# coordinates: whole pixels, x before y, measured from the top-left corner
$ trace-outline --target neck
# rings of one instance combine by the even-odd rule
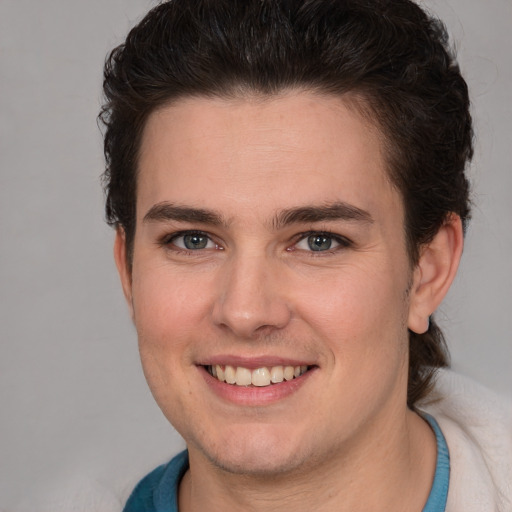
[[[281,507],[300,512],[313,510],[320,512],[335,510],[341,512],[394,510],[398,511],[421,511],[429,495],[435,470],[436,456],[436,443],[434,434],[427,423],[414,412],[406,410],[399,416],[392,414],[387,422],[378,421],[378,428],[369,427],[358,439],[351,442],[351,446],[334,452],[331,457],[314,466],[301,467],[290,473],[267,476],[259,476],[229,473],[213,466],[202,455],[189,447],[190,467],[180,486],[179,512],[196,512],[207,510],[214,512],[232,509],[259,512],[267,511],[270,503],[275,510]]]

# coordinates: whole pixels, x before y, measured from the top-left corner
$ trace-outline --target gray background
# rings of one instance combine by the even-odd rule
[[[127,31],[154,2],[139,0],[43,0],[0,0],[0,333],[0,507],[9,510],[20,497],[34,501],[46,490],[76,477],[79,483],[89,479],[125,494],[135,479],[182,447],[182,441],[168,426],[146,388],[138,360],[136,338],[125,307],[111,255],[113,234],[102,220],[102,194],[98,178],[102,170],[101,138],[95,120],[99,108],[102,65],[106,52],[121,41]],[[464,258],[458,279],[438,315],[447,332],[455,369],[512,398],[512,246],[511,99],[512,69],[511,56],[512,6],[511,0],[438,0],[423,2],[446,21],[457,46],[461,65],[471,88],[477,136],[476,155],[471,171],[474,190],[474,219],[467,238]]]

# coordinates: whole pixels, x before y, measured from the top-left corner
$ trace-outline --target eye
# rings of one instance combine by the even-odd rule
[[[322,252],[335,250],[341,247],[348,247],[351,243],[342,237],[328,233],[319,232],[307,234],[295,244],[295,248],[300,250],[318,252]]]
[[[171,244],[180,249],[191,250],[214,249],[219,247],[204,233],[200,232],[189,232],[185,233],[181,233],[173,236],[169,239],[167,243]]]

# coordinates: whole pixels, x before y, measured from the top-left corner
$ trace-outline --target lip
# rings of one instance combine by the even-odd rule
[[[213,365],[228,365],[236,367],[238,366],[253,370],[264,367],[283,366],[317,366],[314,362],[303,360],[270,356],[248,357],[228,355],[218,355],[207,359],[207,360],[196,363],[198,365],[204,366]]]
[[[297,393],[314,375],[318,369],[318,366],[313,366],[305,373],[299,377],[277,384],[262,387],[248,386],[239,386],[222,382],[210,375],[204,365],[197,365],[197,367],[210,390],[223,401],[236,405],[253,407],[269,405],[279,402]],[[263,364],[252,359],[247,367],[240,360],[240,358],[230,358],[222,360],[224,364],[234,363],[235,359],[238,361],[234,366],[242,366],[250,369],[254,369],[266,366],[275,366],[283,364],[273,357],[271,364]],[[300,363],[295,364],[289,360],[282,360],[291,366],[298,366]],[[221,364],[212,360],[208,364]]]

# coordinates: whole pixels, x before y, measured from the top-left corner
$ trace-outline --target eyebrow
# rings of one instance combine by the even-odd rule
[[[300,223],[311,223],[334,220],[356,221],[370,224],[374,222],[369,212],[344,202],[335,202],[335,203],[318,206],[305,206],[282,210],[271,220],[271,226],[275,231],[287,226]],[[192,222],[216,226],[225,226],[229,224],[223,216],[213,211],[205,209],[178,205],[167,202],[161,202],[152,206],[144,216],[143,222],[173,221]]]
[[[297,223],[312,223],[331,220],[335,220],[356,221],[370,224],[375,222],[369,212],[347,203],[343,202],[336,202],[320,206],[308,206],[295,208],[284,210],[277,215],[273,222],[273,228],[277,230],[285,226]]]
[[[209,210],[191,207],[181,206],[166,202],[154,204],[143,217],[143,222],[173,221],[194,222],[218,226],[227,224],[222,216]]]

